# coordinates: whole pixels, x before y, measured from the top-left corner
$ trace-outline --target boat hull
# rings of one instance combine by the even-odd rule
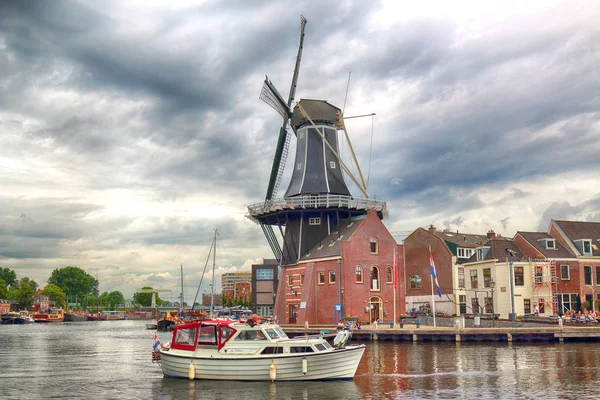
[[[271,355],[248,357],[231,356],[215,357],[196,357],[190,352],[167,350],[160,350],[162,371],[167,377],[188,378],[189,364],[193,363],[195,370],[195,379],[251,381],[270,381],[270,364],[274,364],[276,368],[276,381],[330,380],[352,380],[365,349],[364,344],[326,352],[291,355]],[[307,374],[302,373],[302,361],[305,356],[307,360]]]

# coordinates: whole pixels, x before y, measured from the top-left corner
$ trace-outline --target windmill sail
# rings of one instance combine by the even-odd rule
[[[291,113],[288,106],[282,97],[267,76],[265,79],[259,98],[263,101],[270,106],[282,116],[285,124],[290,117]]]

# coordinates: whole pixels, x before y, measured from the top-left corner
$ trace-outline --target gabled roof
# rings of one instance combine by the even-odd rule
[[[469,247],[478,246],[482,245],[488,241],[487,235],[474,234],[458,232],[444,231],[436,231],[435,234],[439,237],[449,242],[454,243],[460,246]]]
[[[363,222],[365,217],[364,215],[352,219],[350,224],[344,222],[340,228],[340,232],[333,232],[322,240],[321,244],[314,246],[310,251],[308,255],[303,255],[300,259],[300,261],[314,259],[326,258],[340,256],[341,252],[341,241],[347,241]]]
[[[600,222],[567,221],[552,220],[572,243],[577,248],[575,241],[579,239],[592,239],[592,256],[600,256]]]
[[[517,256],[512,258],[513,261],[523,261],[527,260],[527,258],[516,245],[512,240],[504,238],[496,238],[487,241],[483,246],[489,248],[489,250],[485,256],[483,260],[477,260],[477,252],[470,257],[464,264],[480,261],[485,261],[497,259],[498,260],[503,260],[507,259],[507,254],[506,249],[509,249],[517,254]]]
[[[570,258],[575,256],[569,249],[564,246],[557,240],[555,240],[556,249],[545,249],[543,245],[541,244],[541,240],[546,239],[556,239],[547,233],[543,232],[524,232],[518,231],[515,235],[519,235],[525,239],[526,241],[546,258]]]

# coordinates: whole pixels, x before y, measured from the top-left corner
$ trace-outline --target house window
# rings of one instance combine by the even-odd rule
[[[522,267],[515,267],[514,270],[514,282],[515,286],[524,286],[524,268]]]
[[[549,249],[556,249],[555,239],[548,239],[546,242],[546,248]]]
[[[471,284],[471,288],[474,289],[478,288],[478,281],[477,270],[470,270],[470,276]]]
[[[473,298],[471,299],[472,307],[472,312],[477,314],[481,312],[478,298]]]
[[[305,275],[303,274],[301,274],[300,277],[300,286],[303,286],[304,282]]]
[[[596,266],[596,285],[600,285],[600,266]]]
[[[370,253],[373,254],[378,254],[378,242],[377,238],[373,237],[370,240]]]
[[[288,275],[287,278],[287,284],[288,286],[292,286],[293,284],[293,275]]]
[[[459,308],[460,314],[464,314],[467,313],[466,296],[467,295],[459,295]]]
[[[335,161],[330,161],[330,167],[331,169],[335,169],[336,168],[336,164]]]
[[[462,248],[458,248],[457,250],[457,254],[458,258],[470,258],[473,253],[473,249]]]
[[[336,282],[336,277],[335,272],[331,271],[329,273],[329,283],[332,284]]]
[[[464,289],[465,287],[465,279],[464,268],[458,268],[458,281],[459,289]],[[466,303],[466,300],[465,301]]]
[[[531,314],[531,299],[525,299],[523,300],[524,304],[524,314]]]
[[[421,289],[422,286],[421,285],[422,282],[421,275],[411,275],[410,278],[410,286],[411,290],[416,290]]]
[[[393,283],[393,272],[392,267],[388,267],[387,269],[386,278],[386,282],[389,284]]]
[[[484,287],[488,288],[490,285],[489,283],[491,279],[491,269],[489,268],[485,269],[483,269],[484,281]]]
[[[320,225],[321,223],[321,218],[317,217],[311,217],[313,218],[309,218],[309,225]]]
[[[583,251],[584,255],[590,255],[592,254],[591,247],[591,242],[590,240],[586,240],[582,242],[583,247]]]
[[[570,280],[569,267],[569,265],[561,265],[561,280]]]
[[[371,290],[380,290],[379,285],[379,271],[378,267],[375,266],[371,268],[370,274],[370,278],[371,287],[370,285]]]
[[[256,272],[256,279],[259,280],[273,280],[273,269],[257,269]]]
[[[484,258],[484,253],[483,249],[478,249],[477,252],[477,259],[478,261],[482,261]]]
[[[586,286],[594,284],[592,282],[592,270],[591,266],[584,266],[584,283]]]
[[[539,284],[543,283],[543,266],[539,266],[541,267],[536,267],[535,271],[536,271],[535,279],[535,283]]]
[[[493,304],[493,299],[490,297],[485,297],[484,301],[485,301],[484,307],[485,309],[485,313],[490,314],[494,313],[493,312],[493,307],[492,302]]]
[[[363,281],[362,267],[361,266],[357,266],[355,270],[356,278],[356,282],[358,283],[362,283]]]
[[[323,285],[325,282],[325,273],[323,272],[319,272],[318,275],[318,284]]]

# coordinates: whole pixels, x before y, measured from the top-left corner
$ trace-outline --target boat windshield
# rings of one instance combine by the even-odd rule
[[[240,332],[239,335],[235,337],[235,340],[267,340],[263,333],[260,329],[255,329],[257,330],[245,330]]]
[[[280,337],[283,339],[288,339],[288,337],[286,333],[279,327],[274,328],[274,329],[279,336]]]
[[[191,346],[195,345],[196,328],[189,328],[187,329],[178,329],[175,337],[174,344],[181,345],[191,345]]]

